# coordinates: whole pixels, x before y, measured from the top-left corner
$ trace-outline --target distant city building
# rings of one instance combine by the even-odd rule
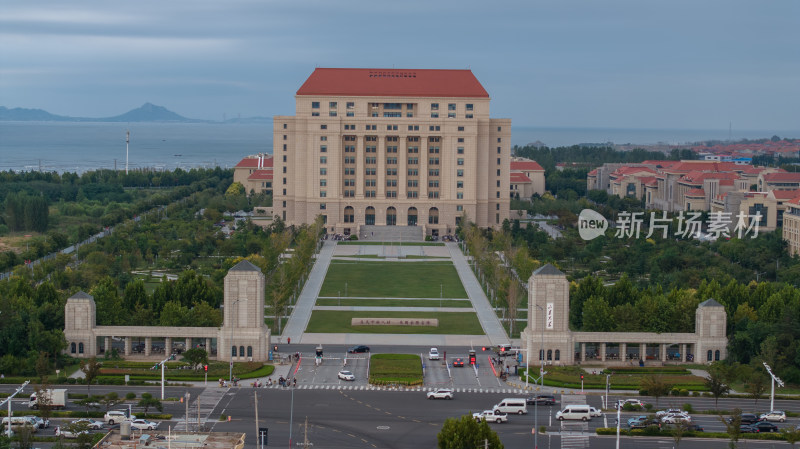
[[[537,162],[521,157],[513,157],[510,162],[510,188],[511,198],[522,199],[530,199],[534,194],[541,195],[545,193],[545,170]]]
[[[274,116],[274,213],[291,225],[311,222],[320,214],[329,233],[357,234],[368,225],[419,227],[421,235],[442,235],[452,233],[463,215],[482,227],[499,227],[509,216],[511,120],[490,118],[490,96],[470,70],[424,70],[317,68],[297,91],[295,116]]]
[[[273,155],[263,154],[244,157],[234,168],[234,182],[238,182],[243,185],[247,195],[264,193],[271,195],[273,190],[272,186],[273,180]]]

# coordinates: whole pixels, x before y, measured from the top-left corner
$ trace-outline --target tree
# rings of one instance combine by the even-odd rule
[[[142,399],[138,402],[137,406],[144,408],[144,415],[146,416],[149,408],[151,407],[156,408],[159,412],[163,411],[163,406],[160,400],[154,397],[149,393],[142,393]]]
[[[117,404],[121,402],[119,395],[115,392],[109,392],[99,401],[105,408],[106,413],[113,407]]]
[[[204,365],[208,364],[208,354],[206,350],[199,348],[192,348],[183,352],[182,356],[184,361],[190,364],[191,368],[196,370],[198,365]]]
[[[641,382],[641,389],[647,392],[648,395],[655,397],[656,401],[656,407],[658,407],[658,402],[660,397],[668,395],[673,385],[666,382],[661,375],[649,375],[651,376],[644,377]]]
[[[486,421],[477,422],[469,413],[458,419],[454,418],[447,418],[441,430],[437,436],[437,449],[474,449],[487,447],[493,449],[501,449],[504,447],[500,441],[499,437],[496,432],[491,429]],[[488,447],[484,444],[488,439]]]
[[[595,296],[590,296],[583,306],[583,331],[588,332],[607,332],[612,330],[614,325],[611,308],[608,303],[604,298]]]
[[[755,400],[755,405],[757,405],[757,401],[766,390],[767,388],[767,380],[765,376],[761,373],[756,370],[752,370],[747,377],[745,381],[745,389],[750,396]]]
[[[781,433],[785,440],[794,448],[795,444],[800,440],[800,428],[792,428],[792,426],[781,429]]]
[[[723,365],[721,365],[718,361],[709,366],[708,372],[708,376],[705,381],[706,386],[715,398],[715,408],[718,408],[718,398],[730,392],[730,387],[727,382],[727,374]]]
[[[679,449],[682,438],[684,434],[687,430],[687,422],[682,420],[678,420],[673,426],[672,431],[672,436],[675,443],[675,449]]]
[[[741,431],[741,424],[742,412],[740,408],[735,408],[729,420],[720,415],[719,418],[720,422],[725,426],[730,439],[729,448],[734,449],[740,437]]]
[[[239,182],[233,182],[228,188],[225,193],[226,196],[235,196],[244,195],[245,193],[245,189],[243,185]]]
[[[100,408],[100,401],[102,400],[102,396],[94,395],[89,395],[85,398],[75,402],[77,405],[86,407],[87,415],[91,408]]]
[[[87,361],[82,361],[80,369],[84,374],[86,381],[88,394],[90,394],[90,387],[99,374],[102,367],[102,364],[94,357],[93,357]]]

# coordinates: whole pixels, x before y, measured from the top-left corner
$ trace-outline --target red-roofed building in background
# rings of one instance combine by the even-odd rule
[[[529,159],[514,156],[510,162],[510,186],[511,198],[522,199],[529,199],[535,194],[542,196],[545,192],[545,170],[536,162]]]
[[[273,160],[272,155],[262,154],[244,157],[234,168],[234,182],[240,182],[244,187],[247,195],[264,193],[272,195],[273,171]]]
[[[275,167],[274,212],[289,225],[311,224],[318,215],[322,217],[327,232],[364,237],[384,231],[393,235],[402,233],[406,238],[452,234],[463,215],[481,227],[499,227],[509,216],[510,192],[511,120],[489,118],[490,96],[470,70],[316,68],[295,93],[296,108],[294,116],[274,116],[273,123]],[[414,228],[402,230],[364,228],[368,226],[393,226]]]

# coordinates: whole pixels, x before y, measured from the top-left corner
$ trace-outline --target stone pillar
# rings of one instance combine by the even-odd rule
[[[683,343],[680,346],[681,362],[684,363],[686,362],[687,354],[686,355],[687,348],[687,344]]]
[[[365,181],[365,177],[364,173],[365,169],[365,153],[364,155],[365,147],[364,136],[358,136],[355,143],[356,147],[356,186],[356,199],[364,199]]]
[[[428,149],[429,144],[427,136],[421,136],[419,144],[419,186],[425,186],[425,194],[427,197],[428,172],[429,168],[440,168],[437,166],[429,166],[428,163],[429,158]],[[440,206],[440,222],[442,221],[443,215],[442,207]],[[441,170],[440,175],[437,179],[441,180]],[[419,198],[423,198],[422,193],[421,193]]]
[[[185,350],[193,349],[192,348],[192,338],[186,338],[185,341]]]
[[[605,362],[606,360],[606,343],[601,343],[600,348],[600,353],[601,361]]]
[[[408,189],[407,180],[407,170],[408,166],[407,161],[408,157],[407,148],[407,137],[398,137],[397,148],[398,146],[398,151],[395,155],[397,156],[398,180],[398,199],[406,199],[407,197],[406,193]],[[418,212],[418,221],[419,219],[419,210]],[[420,185],[419,191],[422,190]]]
[[[165,357],[171,355],[172,353],[172,338],[170,337],[166,337],[165,340],[165,344],[164,348],[165,353]]]
[[[145,337],[145,356],[150,356],[151,354],[152,341],[152,337]]]
[[[208,355],[211,356],[211,340],[210,338],[206,338],[205,341],[205,349]]]
[[[377,198],[385,198],[385,193],[387,189],[386,184],[386,171],[387,167],[386,162],[386,146],[385,137],[379,137],[377,142],[375,142],[377,149],[377,154],[373,153],[376,157],[377,193]],[[386,208],[384,208],[381,213],[376,210],[376,224],[378,224],[377,216],[382,214],[383,218],[382,223],[386,224]],[[390,201],[394,202],[394,198]]]
[[[660,343],[660,360],[664,363],[667,359],[666,355],[667,351],[667,345],[662,343],[661,345]]]
[[[624,362],[625,361],[627,360],[627,344],[625,343],[620,343],[619,345],[620,349],[619,354],[620,360]]]
[[[132,338],[126,336],[124,341],[125,346],[124,348],[125,356],[130,356],[132,352]]]
[[[111,338],[112,337],[107,336],[105,337],[104,338],[104,352],[108,354],[112,349]]]
[[[586,360],[586,343],[581,343],[581,348],[580,352],[581,352],[580,356],[581,362],[585,362]]]
[[[646,351],[647,345],[643,343],[642,342],[639,346],[639,356],[640,360],[645,360],[646,362]]]

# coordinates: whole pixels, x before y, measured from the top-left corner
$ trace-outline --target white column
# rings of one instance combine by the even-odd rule
[[[585,362],[586,360],[586,343],[581,343],[581,348],[580,353],[581,351],[580,357],[582,362]]]
[[[145,337],[145,356],[150,356],[151,354],[152,341],[152,337]]]
[[[601,343],[600,347],[600,351],[601,361],[605,362],[606,360],[606,343]]]

